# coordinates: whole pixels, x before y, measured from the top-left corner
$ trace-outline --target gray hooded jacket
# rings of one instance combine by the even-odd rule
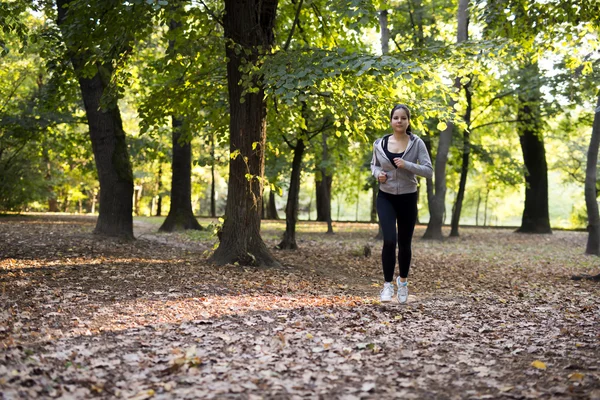
[[[387,193],[396,195],[400,194],[413,193],[417,191],[417,181],[415,175],[431,178],[433,174],[433,170],[430,157],[423,140],[411,133],[409,143],[402,157],[405,164],[405,168],[396,168],[388,158],[385,153],[383,147],[383,137],[376,140],[373,146],[373,155],[371,163],[371,168],[372,174],[376,179],[382,171],[386,173],[387,179],[385,183],[378,182],[380,190]]]

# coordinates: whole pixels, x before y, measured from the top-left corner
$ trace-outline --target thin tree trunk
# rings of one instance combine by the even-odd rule
[[[356,189],[356,202],[355,217],[355,221],[358,222],[359,220],[359,216],[360,196],[360,189],[361,191],[359,176],[357,176],[357,181],[358,185]]]
[[[372,190],[371,203],[370,222],[372,223],[376,223],[377,221],[377,210],[376,206],[378,190],[378,185],[376,180],[372,180],[371,189]]]
[[[170,209],[167,217],[159,229],[162,232],[171,232],[181,230],[201,230],[203,229],[194,215],[191,202],[191,164],[192,152],[190,143],[182,143],[181,138],[186,136],[183,131],[183,121],[175,117],[172,117],[172,172]]]
[[[100,206],[99,214],[94,232],[103,235],[128,238],[133,239],[132,199],[133,195],[133,176],[119,108],[115,103],[111,109],[103,109],[100,101],[108,82],[112,69],[111,65],[102,65],[105,76],[99,72],[98,67],[94,67],[94,75],[89,78],[89,71],[83,74],[85,63],[81,55],[70,54],[70,58],[78,80],[84,104],[100,186]],[[68,10],[65,6],[70,0],[57,0],[58,16],[58,24],[61,29],[64,38],[72,37],[68,25],[79,21],[69,21]],[[68,42],[65,38],[67,48],[80,47],[76,44]]]
[[[487,226],[487,219],[488,203],[489,193],[489,189],[487,189],[484,204],[484,218],[483,225],[484,227]]]
[[[481,202],[481,193],[479,190],[477,203],[476,210],[476,226],[478,226],[479,215],[479,211]]]
[[[211,180],[210,211],[210,215],[212,218],[216,218],[216,200],[215,167],[215,162],[216,164],[215,155],[214,132],[211,138]]]
[[[518,119],[519,133],[524,162],[526,169],[525,179],[526,183],[525,200],[521,227],[516,231],[523,233],[552,233],[549,218],[547,165],[541,123],[541,111],[540,106],[541,98],[539,69],[537,63],[532,63],[521,69],[521,85],[528,88],[527,92],[519,96],[519,106]],[[534,88],[530,88],[533,83]]]
[[[305,146],[304,142],[300,137],[293,149],[294,153],[290,185],[286,207],[286,229],[283,236],[283,240],[279,244],[277,248],[293,250],[297,249],[296,234],[296,225],[298,217],[300,180],[302,165],[302,158],[305,151]]]
[[[597,169],[598,153],[600,142],[600,93],[599,91],[594,117],[592,133],[588,150],[587,159],[585,185],[585,196],[588,220],[588,236],[586,248],[586,254],[600,255],[600,217],[598,208],[596,184],[597,180]]]
[[[232,264],[273,266],[279,264],[270,253],[260,235],[261,215],[264,168],[264,156],[266,137],[266,107],[263,88],[255,81],[257,91],[242,95],[243,88],[239,83],[242,79],[241,67],[256,62],[260,51],[268,51],[274,42],[273,31],[278,0],[225,0],[225,11],[224,20],[225,36],[231,43],[226,46],[228,91],[230,111],[230,153],[238,155],[230,161],[227,205],[219,245],[212,257],[212,261],[218,264]]]
[[[92,196],[92,200],[91,213],[94,214],[96,210],[97,197],[97,193],[95,189],[94,188]]]
[[[470,134],[469,130],[471,117],[472,105],[472,95],[470,91],[470,85],[465,85],[465,94],[467,102],[467,106],[464,118],[467,128],[463,132],[463,148],[461,172],[459,187],[455,204],[453,210],[451,225],[451,231],[450,236],[457,237],[459,236],[459,224],[466,187],[466,183],[469,170],[469,166],[470,150],[471,146],[470,141]]]
[[[444,217],[445,208],[446,180],[446,167],[448,158],[448,154],[452,140],[454,125],[452,122],[448,122],[446,129],[440,135],[439,145],[435,161],[435,184],[434,188],[435,192],[431,199],[429,206],[430,214],[430,219],[425,233],[423,237],[427,239],[443,240],[442,228]],[[466,41],[468,36],[468,14],[469,0],[459,0],[457,15],[457,44]],[[454,86],[459,89],[461,88],[460,77],[456,77]]]
[[[390,33],[388,27],[388,10],[380,10],[379,13],[380,34],[381,50],[384,55],[389,53],[389,43]]]
[[[279,220],[280,218],[277,211],[276,204],[275,192],[271,190],[269,191],[269,195],[268,204],[266,210],[266,218],[268,219]]]
[[[46,173],[45,178],[46,182],[48,182],[47,186],[48,196],[48,212],[59,212],[57,197],[53,187],[51,183],[52,180],[51,163],[48,151],[48,146],[44,146],[42,150],[43,159],[46,164]]]
[[[316,175],[316,187],[317,221],[327,222],[328,226],[328,233],[332,234],[333,232],[331,221],[331,189],[333,177],[327,166],[330,161],[330,157],[328,149],[326,132],[321,132],[322,142],[322,154],[321,165],[322,165]]]
[[[134,214],[140,216],[139,205],[142,194],[142,187],[140,186],[134,186]]]
[[[156,188],[158,195],[157,193],[156,212],[155,216],[161,216],[162,214],[162,163],[159,163],[158,171],[157,176],[157,181]]]

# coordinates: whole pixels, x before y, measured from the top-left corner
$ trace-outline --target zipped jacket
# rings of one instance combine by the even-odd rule
[[[387,193],[396,195],[401,194],[413,193],[417,191],[417,184],[416,175],[422,176],[426,178],[431,178],[433,174],[433,170],[430,157],[423,140],[411,133],[408,145],[401,158],[404,160],[404,168],[396,168],[385,154],[383,147],[383,140],[385,136],[376,140],[373,146],[373,155],[371,163],[371,167],[372,175],[377,179],[381,171],[386,172],[387,178],[385,183],[378,182],[380,190]]]

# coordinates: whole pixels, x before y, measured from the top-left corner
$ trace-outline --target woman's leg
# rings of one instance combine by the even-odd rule
[[[377,210],[383,234],[382,264],[384,277],[385,282],[392,282],[394,277],[395,263],[396,235],[396,213],[395,208],[390,200],[391,196],[379,191],[377,199]]]
[[[396,205],[398,232],[398,260],[400,271],[400,275],[401,281],[405,281],[408,276],[412,257],[412,238],[417,217],[417,193],[406,194],[401,195]]]

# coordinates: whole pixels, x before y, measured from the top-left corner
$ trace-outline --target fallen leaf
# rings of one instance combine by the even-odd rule
[[[579,381],[583,380],[585,375],[581,373],[577,372],[576,372],[568,375],[569,380],[572,381]]]
[[[543,370],[546,370],[547,367],[545,363],[541,361],[537,360],[534,361],[530,364],[535,368]]]

